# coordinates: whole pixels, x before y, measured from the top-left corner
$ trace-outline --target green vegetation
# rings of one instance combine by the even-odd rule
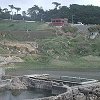
[[[100,69],[100,47],[99,49],[100,38],[98,38],[94,40],[90,41],[92,40],[85,39],[84,35],[76,34],[77,35],[73,37],[63,36],[58,36],[51,38],[48,37],[48,38],[40,40],[41,39],[37,40],[37,41],[39,45],[39,49],[38,47],[39,52],[38,54],[31,56],[26,56],[21,59],[23,59],[26,61],[23,63],[14,65],[22,69],[39,69],[44,70],[42,69],[51,70],[65,70],[72,69],[70,70],[79,69],[94,69],[92,70],[96,69]]]
[[[78,29],[75,27],[67,26],[63,26],[62,29],[65,33],[69,32],[74,33],[76,33]]]
[[[12,67],[13,69],[13,67],[17,70],[65,70],[63,71],[68,70],[75,70],[73,71],[78,70],[82,70],[80,71],[85,70],[89,70],[87,69],[92,70],[100,70],[100,57],[94,56],[92,56],[88,55],[90,56],[78,57],[73,57],[71,60],[71,58],[66,60],[65,62],[65,60],[61,60],[53,59],[49,62],[45,62],[45,63],[34,60],[28,61],[30,62],[26,61],[22,63],[18,63],[14,64],[14,66],[9,65],[10,68]],[[8,69],[10,70],[12,69]]]
[[[100,25],[95,25],[97,26],[89,27],[88,30],[90,32],[99,32],[100,34]]]
[[[54,29],[47,24],[48,23],[40,22],[33,22],[17,21],[13,21],[9,20],[5,21],[6,20],[0,20],[0,40],[4,40],[8,39],[6,40],[19,41],[32,41],[38,38],[39,39],[49,37],[47,36],[51,37],[55,35],[54,33]]]
[[[21,58],[26,62],[21,63],[17,63],[13,66],[19,69],[41,69],[54,70],[58,70],[77,69],[85,69],[89,68],[94,69],[100,69],[100,45],[99,47],[100,41],[100,37],[97,38],[93,40],[86,38],[86,36],[84,34],[78,33],[76,28],[68,26],[69,27],[64,27],[63,26],[62,31],[67,33],[68,32],[75,34],[67,36],[66,34],[59,35],[55,34],[55,27],[51,27],[47,24],[46,23],[32,22],[26,22],[27,26],[28,29],[32,31],[27,32],[24,26],[25,26],[25,22],[23,21],[14,22],[10,21],[7,21],[8,23],[5,21],[1,21],[0,26],[1,31],[0,35],[1,33],[0,40],[6,41],[4,40],[17,41],[36,41],[38,44],[38,53],[34,55],[25,55],[22,57]],[[5,49],[1,44],[0,49],[0,54],[9,53],[9,50]],[[10,67],[13,65],[9,65]]]
[[[36,31],[41,30],[48,29],[48,25],[44,23],[40,22],[32,22],[18,21],[14,21],[6,20],[8,21],[2,20],[0,20],[0,31],[28,31],[26,30],[32,31]]]
[[[22,15],[17,13],[22,9],[18,7],[16,7],[13,5],[7,5],[10,7],[11,11],[10,11],[6,8],[2,9],[4,8],[0,8],[0,19],[4,19],[19,20],[24,20],[37,21],[41,21],[50,22],[52,18],[68,18],[68,21],[71,23],[75,23],[81,22],[85,24],[100,24],[100,19],[99,21],[100,13],[100,7],[98,6],[89,5],[85,5],[71,4],[70,7],[64,6],[63,7],[60,3],[56,2],[52,2],[53,5],[55,5],[54,9],[50,9],[45,11],[43,8],[38,6],[39,5],[35,5],[33,6],[28,8],[27,11],[22,11]],[[9,25],[12,26],[17,26],[15,25],[11,24],[13,25]],[[72,21],[72,16],[73,18],[73,22]],[[16,10],[16,14],[15,11],[12,10]],[[29,16],[26,15],[28,14]],[[20,25],[19,28],[20,30]],[[12,14],[13,12],[13,16]],[[15,29],[16,31],[16,28]]]

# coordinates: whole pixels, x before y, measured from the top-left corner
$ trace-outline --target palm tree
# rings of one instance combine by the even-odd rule
[[[14,6],[13,5],[9,5],[10,8],[12,13],[12,17],[9,18],[13,20],[13,13],[12,9],[14,9]]]
[[[17,7],[14,7],[14,9],[17,11],[17,15],[19,10],[20,12],[21,8]]]
[[[51,3],[55,5],[55,9],[57,9],[59,5],[60,5],[62,4],[57,2],[53,2]]]

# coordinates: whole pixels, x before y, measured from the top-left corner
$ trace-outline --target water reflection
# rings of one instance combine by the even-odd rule
[[[21,90],[6,91],[0,92],[0,100],[18,100],[31,99],[38,98],[47,97],[52,95],[51,92],[51,91],[42,90],[38,89],[30,89],[32,90],[28,89],[30,90],[23,90],[19,91]]]
[[[13,96],[19,96],[21,94],[21,90],[12,90],[11,93]]]

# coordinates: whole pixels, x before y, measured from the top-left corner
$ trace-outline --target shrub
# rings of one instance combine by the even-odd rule
[[[85,56],[91,54],[92,50],[91,52],[91,47],[89,45],[79,44],[81,45],[77,45],[75,48],[75,53],[78,55]]]
[[[96,25],[98,26],[93,26],[88,28],[88,31],[91,32],[100,32],[100,25]]]
[[[63,26],[62,29],[65,33],[69,32],[73,33],[77,32],[78,29],[75,27],[67,26]]]

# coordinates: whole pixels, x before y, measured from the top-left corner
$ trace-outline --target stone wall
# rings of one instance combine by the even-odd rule
[[[70,87],[66,86],[62,85],[64,84],[54,82],[52,81],[47,80],[37,79],[24,77],[23,78],[22,80],[27,86],[35,88],[44,89],[51,90],[53,94],[56,94],[58,96],[43,97],[45,98],[33,99],[34,100],[72,100],[72,96],[73,98],[72,93],[72,89]]]
[[[57,96],[53,96],[41,98],[33,99],[31,100],[100,100],[100,82],[88,84],[83,85],[75,86],[70,87],[61,83],[57,83],[49,80],[37,79],[33,78],[21,77],[13,77],[10,85],[12,87],[9,89],[26,89],[27,86],[35,88],[44,89],[50,90],[53,91],[54,94],[57,94]],[[2,90],[2,86],[1,84],[1,88]]]
[[[72,89],[70,88],[68,88],[67,92],[60,94],[56,96],[47,97],[38,99],[39,100],[73,100],[73,98]],[[34,99],[33,98],[33,100],[34,100]],[[81,100],[81,99],[80,98],[80,100]]]
[[[41,80],[37,79],[31,79],[30,77],[29,81],[31,82],[32,86],[32,87],[42,89],[52,90],[52,82],[50,81]]]
[[[67,91],[67,87],[58,85],[52,85],[52,94],[58,95],[66,92]]]
[[[84,85],[76,86],[68,88],[68,91],[62,94],[60,94],[57,96],[45,98],[37,99],[40,100],[100,100],[100,82],[96,83],[88,84]]]
[[[95,83],[83,85],[71,87],[67,88],[67,92],[60,94],[56,96],[54,96],[42,98],[36,99],[39,100],[100,100],[100,82],[96,83]],[[35,100],[34,98],[33,100]]]

